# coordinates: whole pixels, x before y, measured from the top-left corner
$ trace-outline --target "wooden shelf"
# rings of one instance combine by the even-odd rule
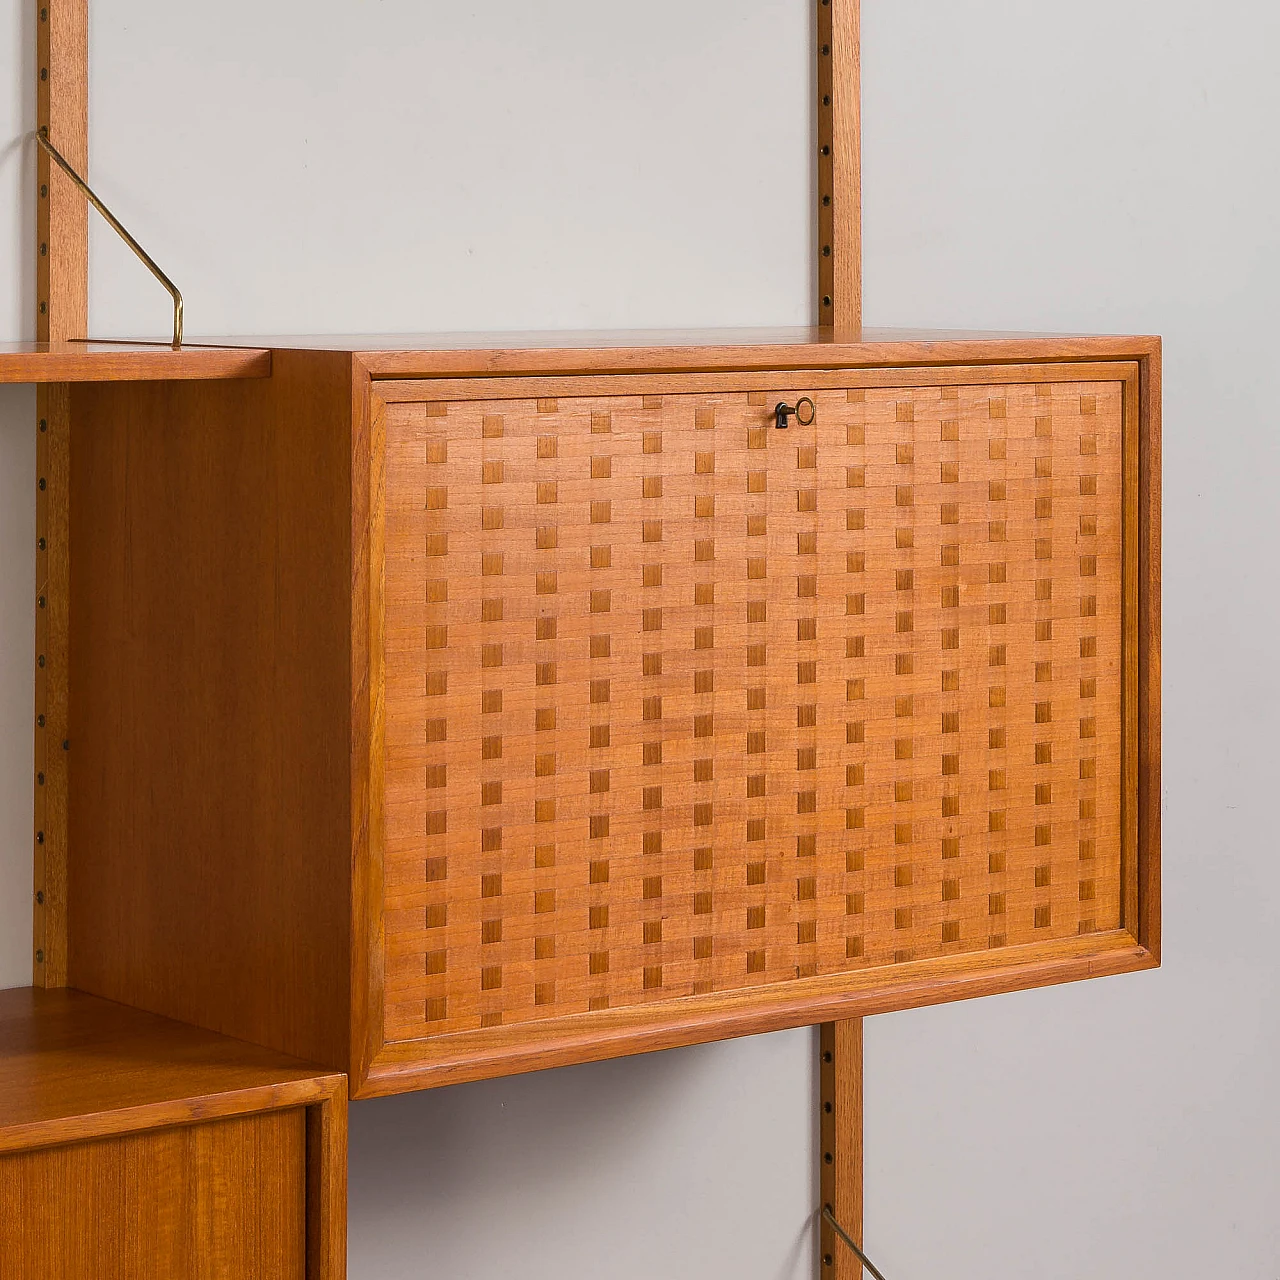
[[[23,988],[0,991],[0,1152],[99,1138],[151,1128],[328,1101],[343,1084],[342,1076],[324,1072],[275,1052],[76,991]]]
[[[438,376],[481,376],[560,373],[795,369],[923,366],[1143,358],[1158,351],[1158,339],[1148,337],[899,329],[864,329],[856,341],[829,329],[799,327],[774,329],[717,329],[697,330],[267,336],[220,338],[175,350],[164,344],[112,342],[0,343],[0,383],[112,382],[262,378],[271,375],[272,351],[349,352],[372,379]]]
[[[0,384],[137,381],[253,378],[270,376],[271,354],[265,349],[209,346],[185,346],[177,351],[168,345],[73,341],[52,343],[30,342],[0,344]]]

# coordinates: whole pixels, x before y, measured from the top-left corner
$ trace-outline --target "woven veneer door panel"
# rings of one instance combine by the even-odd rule
[[[389,404],[386,411],[385,1038],[394,1041],[754,987],[1118,928],[1121,923],[1121,452],[1124,388],[1120,382],[731,393]],[[772,404],[808,393],[818,404],[814,425],[772,429]]]

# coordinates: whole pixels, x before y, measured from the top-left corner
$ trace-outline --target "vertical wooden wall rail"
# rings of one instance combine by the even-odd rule
[[[69,584],[68,529],[70,438],[70,387],[52,383],[38,388],[37,482],[34,873],[33,983],[53,987],[67,984],[66,924],[68,723],[68,618]],[[37,340],[52,343],[87,335],[87,205],[68,180],[53,168],[44,150],[37,148]],[[37,126],[47,128],[51,139],[79,172],[88,173],[87,0],[37,0]]]
[[[862,290],[860,140],[860,0],[817,0],[817,64],[818,324],[833,327],[850,341],[859,339],[862,321]]]
[[[823,1024],[820,1031],[821,1179],[821,1207],[828,1205],[843,1229],[860,1245],[863,1238],[863,1162],[862,1097],[863,1031],[861,1018]],[[862,1269],[858,1261],[825,1221],[821,1221],[818,1273],[820,1280],[862,1280]]]
[[[818,322],[854,341],[861,336],[862,317],[860,0],[817,0],[816,50],[817,130]],[[821,1205],[829,1205],[839,1224],[861,1243],[863,1210],[862,1023],[861,1019],[822,1024],[820,1035],[820,1177]],[[862,1280],[862,1266],[821,1218],[818,1280]]]

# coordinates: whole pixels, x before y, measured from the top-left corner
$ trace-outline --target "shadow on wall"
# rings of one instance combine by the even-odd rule
[[[352,1275],[480,1277],[506,1275],[747,1276],[781,1280],[812,1276],[817,1188],[816,1031],[807,1029],[352,1104],[351,1121]],[[630,1189],[602,1215],[599,1185]],[[744,1218],[743,1205],[769,1203],[771,1213]],[[810,1090],[794,1089],[807,1067],[814,1080]],[[420,1251],[430,1241],[430,1264]]]

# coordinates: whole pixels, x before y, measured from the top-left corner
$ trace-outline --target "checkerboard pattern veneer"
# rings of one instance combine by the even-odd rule
[[[749,987],[1115,928],[1121,923],[1121,383],[813,391],[815,424],[772,429],[772,392],[397,404],[387,408],[385,849],[386,1037],[404,1039]]]

